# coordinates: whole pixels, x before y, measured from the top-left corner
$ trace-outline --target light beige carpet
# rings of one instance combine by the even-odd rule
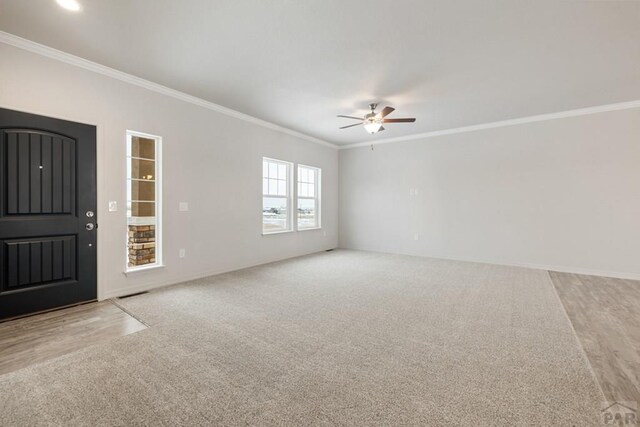
[[[0,377],[0,425],[470,425],[598,425],[602,396],[546,271],[341,250],[298,258],[190,282],[120,301],[122,305],[151,325],[149,329]]]

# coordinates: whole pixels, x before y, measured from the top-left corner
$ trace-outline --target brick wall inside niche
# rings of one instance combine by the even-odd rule
[[[156,234],[155,225],[128,225],[128,252],[129,266],[132,267],[153,263],[155,263],[156,257]]]

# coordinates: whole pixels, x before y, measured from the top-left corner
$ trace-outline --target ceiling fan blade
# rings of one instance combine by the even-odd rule
[[[340,129],[344,129],[356,126],[362,125],[362,123],[357,123],[355,124],[349,125],[342,127],[338,128]]]
[[[358,120],[363,120],[363,118],[360,118],[352,116],[341,115],[337,115],[337,117],[342,118],[346,118]]]
[[[405,123],[414,122],[417,120],[414,118],[398,118],[394,119],[384,119],[383,122],[386,123]]]
[[[383,118],[395,110],[394,108],[387,106],[378,114],[378,115]]]

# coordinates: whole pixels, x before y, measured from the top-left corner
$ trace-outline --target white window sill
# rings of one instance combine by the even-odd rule
[[[313,227],[311,228],[299,228],[298,231],[307,231],[320,230],[323,228],[321,227]]]
[[[163,264],[152,264],[154,265],[135,267],[137,268],[129,268],[122,273],[126,276],[130,276],[129,275],[143,272],[158,269],[164,268],[166,266]]]
[[[262,236],[274,235],[281,234],[292,233],[295,231],[293,230],[285,230],[283,231],[265,232],[262,233]]]

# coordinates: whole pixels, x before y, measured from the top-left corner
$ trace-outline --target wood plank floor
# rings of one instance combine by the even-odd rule
[[[552,280],[607,399],[611,401],[623,401],[640,403],[640,281],[607,278],[554,272],[550,272]]]
[[[0,324],[0,375],[76,351],[83,348],[145,329],[145,325],[109,301],[86,304],[6,322]]]

